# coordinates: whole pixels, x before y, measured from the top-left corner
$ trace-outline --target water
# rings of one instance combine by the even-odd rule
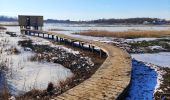
[[[169,26],[168,25],[166,26],[167,25],[163,26],[158,26],[154,25],[156,26],[139,25],[101,25],[97,24],[99,25],[93,24],[51,24],[47,23],[49,24],[45,24],[44,30],[52,29],[56,29],[54,28],[59,29],[66,30],[68,33],[68,31],[75,32],[83,31],[96,30],[110,31],[115,32],[125,31],[132,30],[170,30]]]
[[[48,29],[60,29],[60,31],[55,31],[53,32],[65,34],[71,36],[84,39],[89,40],[102,41],[100,42],[105,41],[103,42],[107,41],[111,41],[115,38],[109,37],[98,37],[86,36],[71,34],[73,33],[87,31],[93,30],[104,31],[119,32],[133,30],[148,30],[152,31],[156,30],[154,31],[166,30],[170,30],[170,27],[168,25],[162,26],[153,26],[137,25],[102,25],[86,24],[44,24],[43,30],[48,31],[50,30]],[[61,31],[62,30],[64,31]]]
[[[127,94],[126,100],[153,100],[154,96],[153,96],[156,84],[157,84],[157,76],[158,76],[157,72],[153,69],[152,69],[148,66],[146,66],[146,65],[135,60],[132,60],[132,76],[131,76],[132,78],[130,87],[128,91],[128,96]]]

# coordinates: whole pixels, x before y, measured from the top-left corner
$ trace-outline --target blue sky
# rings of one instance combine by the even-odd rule
[[[58,19],[62,19],[81,20],[89,20],[103,18],[121,18],[142,17],[154,17],[161,18],[170,19],[170,0],[0,0],[0,15],[15,16],[19,14],[30,15],[42,15],[46,18],[45,19],[49,18]]]

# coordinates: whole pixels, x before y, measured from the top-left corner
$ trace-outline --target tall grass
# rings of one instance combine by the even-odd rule
[[[168,31],[132,31],[118,32],[101,31],[93,31],[85,32],[75,33],[73,34],[85,35],[89,36],[102,37],[110,37],[125,38],[140,38],[153,37],[158,38],[168,36],[170,36],[170,30],[166,30]]]

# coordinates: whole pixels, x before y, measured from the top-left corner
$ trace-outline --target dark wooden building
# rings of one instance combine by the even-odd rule
[[[33,28],[35,30],[39,30],[37,29],[42,28],[43,24],[43,16],[35,16],[23,15],[19,15],[18,18],[19,26],[22,28],[29,29]]]

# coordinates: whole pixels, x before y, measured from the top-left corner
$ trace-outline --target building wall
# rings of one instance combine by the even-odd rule
[[[31,16],[19,15],[18,18],[19,26],[27,26],[28,25],[27,22],[27,18],[30,18],[30,26],[43,26],[43,16]]]

